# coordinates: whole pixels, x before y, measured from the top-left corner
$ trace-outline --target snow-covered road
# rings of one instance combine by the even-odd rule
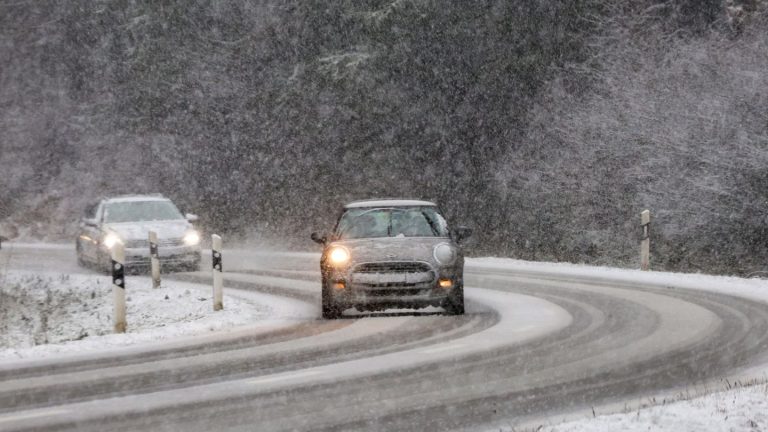
[[[290,325],[245,329],[112,352],[0,364],[0,430],[263,430],[464,430],[531,424],[542,419],[578,414],[595,406],[612,406],[729,377],[760,376],[768,349],[768,284],[764,281],[648,273],[490,259],[468,260],[467,271],[468,315],[456,317],[431,313],[358,314],[339,321],[320,320],[317,254],[228,250],[226,287],[264,302],[287,300],[303,310],[317,310],[316,315],[299,313]],[[18,245],[0,250],[0,263],[13,270],[83,273],[76,265],[71,247]],[[176,281],[207,283],[208,272],[175,274]]]

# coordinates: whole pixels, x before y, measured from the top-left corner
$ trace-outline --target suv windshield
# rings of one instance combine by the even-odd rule
[[[340,239],[373,238],[382,237],[448,237],[448,230],[446,221],[437,211],[435,207],[409,207],[405,208],[357,208],[347,210],[342,216],[337,224],[336,237]]]
[[[155,200],[153,201],[132,201],[108,203],[105,208],[104,221],[108,223],[135,222],[185,219],[171,201],[165,201]]]

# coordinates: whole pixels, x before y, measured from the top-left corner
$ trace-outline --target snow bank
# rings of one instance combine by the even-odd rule
[[[149,277],[133,277],[127,280],[127,314],[128,330],[126,334],[112,334],[112,286],[110,277],[97,275],[66,275],[51,273],[39,273],[10,272],[0,278],[0,360],[47,357],[62,353],[96,350],[175,338],[179,336],[200,334],[258,322],[268,315],[269,308],[257,301],[226,296],[224,311],[212,312],[211,289],[204,285],[166,280],[160,289],[152,289]]]
[[[11,242],[3,242],[2,248],[7,250],[18,249],[52,250],[69,250],[74,251],[75,247],[74,242],[68,243],[33,242],[21,242],[13,241]]]
[[[504,258],[471,258],[466,260],[468,270],[474,271],[487,270],[499,270],[552,275],[569,276],[594,280],[604,279],[613,281],[670,286],[716,292],[738,296],[768,303],[768,279],[754,278],[750,279],[728,276],[717,276],[694,273],[681,273],[646,271],[565,263],[535,262]]]
[[[710,394],[702,397],[632,411],[627,413],[599,416],[536,429],[545,432],[594,432],[617,431],[634,432],[663,431],[685,432],[686,431],[731,432],[767,430],[768,426],[768,383],[754,386],[740,388]]]

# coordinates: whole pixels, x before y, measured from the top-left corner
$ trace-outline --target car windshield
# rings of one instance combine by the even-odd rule
[[[104,221],[108,223],[135,222],[149,221],[172,220],[185,219],[172,202],[168,201],[155,200],[151,201],[131,201],[110,203],[106,204]]]
[[[337,226],[336,237],[340,239],[373,238],[386,237],[448,237],[448,230],[446,221],[437,211],[435,207],[409,207],[405,208],[357,208],[347,210],[342,216]]]

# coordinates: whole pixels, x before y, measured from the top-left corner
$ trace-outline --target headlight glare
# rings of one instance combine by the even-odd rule
[[[345,264],[349,262],[350,258],[350,254],[348,250],[341,246],[334,246],[331,250],[328,256],[330,261],[333,265],[340,266]]]
[[[183,239],[184,243],[189,246],[193,246],[198,244],[200,242],[200,238],[199,234],[195,231],[190,231],[185,234],[185,235]]]
[[[122,243],[121,239],[116,234],[112,233],[108,233],[103,239],[102,241],[103,245],[107,247],[108,249],[112,249],[116,244],[121,243]]]
[[[441,265],[448,266],[454,264],[456,260],[457,256],[457,252],[454,247],[446,243],[443,243],[436,245],[433,251],[433,255],[436,261]]]

